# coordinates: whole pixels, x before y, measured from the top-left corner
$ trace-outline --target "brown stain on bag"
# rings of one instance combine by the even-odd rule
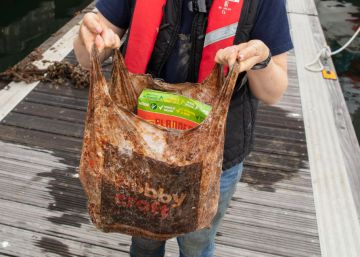
[[[88,108],[80,167],[80,179],[88,198],[88,208],[91,219],[98,228],[106,232],[119,232],[159,240],[163,240],[210,226],[211,221],[217,210],[220,178],[223,154],[225,123],[229,104],[237,77],[236,68],[232,69],[225,79],[221,65],[216,65],[209,77],[200,84],[185,83],[179,84],[169,84],[153,79],[148,75],[138,75],[129,73],[119,52],[115,52],[114,64],[109,87],[101,71],[97,51],[94,47],[93,52]],[[164,128],[147,122],[134,114],[140,93],[147,88],[177,93],[213,106],[212,110],[203,123],[192,129],[183,131]]]

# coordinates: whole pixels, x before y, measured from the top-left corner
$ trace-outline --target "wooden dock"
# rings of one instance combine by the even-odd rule
[[[295,49],[289,54],[289,88],[281,102],[274,106],[260,106],[256,128],[256,142],[254,150],[246,161],[244,174],[216,237],[216,257],[251,257],[306,256],[356,257],[360,252],[360,226],[359,222],[360,204],[360,151],[338,82],[323,81],[320,74],[307,72],[303,67],[325,43],[313,0],[300,1],[288,0],[288,10]],[[130,237],[113,233],[108,234],[97,231],[89,220],[86,207],[86,200],[77,175],[87,101],[87,90],[56,86],[48,83],[34,83],[28,86],[21,83],[12,83],[0,93],[0,256],[129,256]],[[77,31],[81,14],[64,27],[57,36],[42,45],[45,59],[75,61],[71,47],[72,39]],[[167,242],[166,257],[178,256],[177,242],[173,239]],[[105,67],[108,73],[110,67]]]

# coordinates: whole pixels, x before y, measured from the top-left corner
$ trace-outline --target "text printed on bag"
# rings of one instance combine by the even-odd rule
[[[144,195],[147,199],[142,199],[134,195],[130,196],[125,189],[120,190],[119,193],[116,193],[115,198],[116,205],[119,207],[132,208],[136,208],[142,212],[149,212],[155,215],[160,215],[162,219],[167,218],[170,208],[176,208],[181,206],[187,194],[180,194],[180,196],[177,194],[165,194],[163,188],[155,189],[150,187],[146,182],[144,187],[137,187],[137,193]],[[126,184],[130,185],[131,183],[127,182]]]

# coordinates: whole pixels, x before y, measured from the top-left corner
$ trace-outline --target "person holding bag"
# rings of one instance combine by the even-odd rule
[[[139,74],[148,73],[169,83],[202,82],[210,73],[216,62],[231,68],[237,61],[239,76],[230,104],[227,119],[223,163],[220,184],[220,197],[217,213],[211,223],[211,227],[185,234],[177,238],[181,257],[214,257],[214,242],[217,229],[223,217],[243,171],[243,160],[249,153],[253,144],[254,130],[258,100],[268,104],[274,104],[280,99],[287,87],[287,53],[292,47],[284,0],[123,0],[99,0],[96,5],[99,12],[86,14],[80,27],[79,35],[74,42],[74,50],[79,63],[86,68],[90,68],[90,55],[93,45],[96,45],[100,53],[100,59],[104,60],[110,56],[112,49],[120,48],[120,40],[128,29],[127,37],[121,49],[125,59],[126,65],[130,72]],[[165,255],[165,241],[157,241],[133,236],[130,254],[134,257],[147,256],[156,257]]]

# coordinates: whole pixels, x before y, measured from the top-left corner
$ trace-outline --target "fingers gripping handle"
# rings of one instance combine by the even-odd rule
[[[223,83],[216,101],[213,107],[214,110],[222,109],[223,113],[227,111],[233,92],[237,81],[237,79],[239,72],[239,62],[237,61],[230,69],[230,70],[226,77],[224,82]],[[220,70],[223,70],[222,66]]]

